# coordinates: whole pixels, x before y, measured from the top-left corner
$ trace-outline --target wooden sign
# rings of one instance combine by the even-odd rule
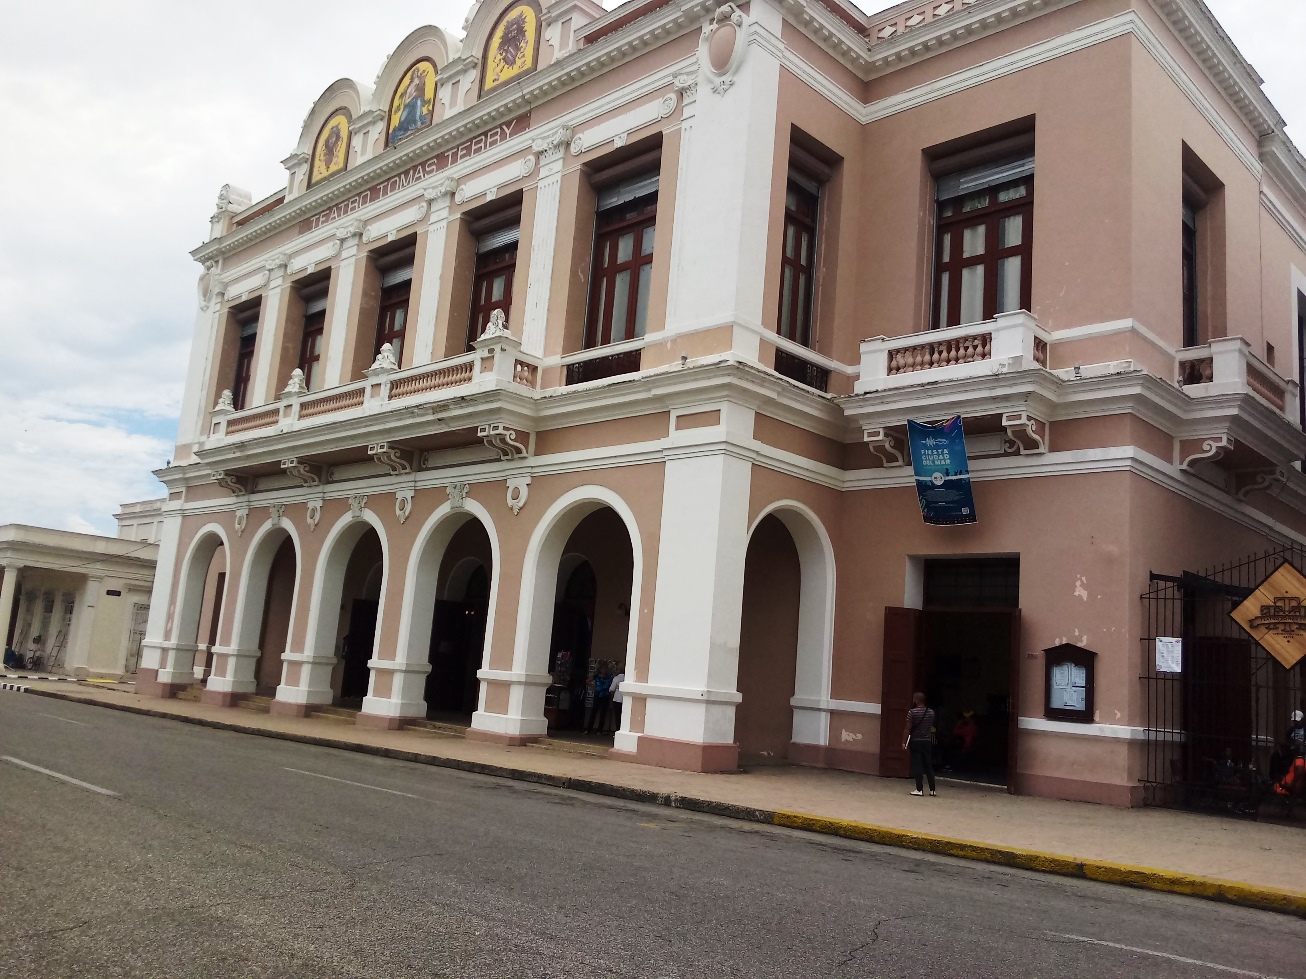
[[[1286,668],[1291,669],[1306,653],[1306,579],[1291,563],[1285,562],[1259,585],[1249,597],[1230,613],[1231,617]]]

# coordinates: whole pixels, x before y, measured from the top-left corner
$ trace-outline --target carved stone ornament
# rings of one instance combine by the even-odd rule
[[[285,252],[278,252],[268,257],[264,262],[264,268],[276,275],[279,271],[283,274],[291,262],[291,256]]]
[[[865,430],[864,439],[872,455],[879,459],[885,468],[903,466],[905,462],[904,451],[905,445],[901,438],[891,433],[886,428],[874,428]]]
[[[349,505],[351,513],[355,519],[361,519],[368,500],[368,495],[356,494],[349,497]]]
[[[319,499],[314,501],[309,501],[306,506],[307,510],[307,522],[310,532],[315,530],[321,519],[323,501]]]
[[[465,482],[450,483],[446,488],[450,502],[450,508],[453,510],[464,510],[466,506],[467,497],[469,489],[469,484]]]
[[[507,326],[506,314],[500,309],[496,309],[491,312],[487,325],[478,339],[483,340],[503,336],[512,336]]]
[[[1180,440],[1179,447],[1180,468],[1191,473],[1197,464],[1203,462],[1216,463],[1236,447],[1234,442],[1226,433],[1207,437]]]
[[[248,493],[248,480],[244,477],[222,471],[216,471],[213,475],[213,482],[234,495],[242,495]]]
[[[413,489],[402,490],[396,491],[395,508],[396,516],[401,525],[406,522],[407,518],[411,515],[412,511],[414,493]]]
[[[560,126],[552,131],[533,140],[532,145],[533,152],[539,154],[541,164],[550,162],[561,157],[572,138],[572,129],[568,126]]]
[[[222,391],[216,404],[213,409],[213,413],[229,413],[234,412],[234,402],[232,390],[227,389]]]
[[[525,505],[528,499],[531,476],[528,474],[519,476],[509,477],[506,482],[507,486],[506,502],[513,514],[517,515]]]
[[[282,520],[284,515],[285,507],[285,503],[275,503],[269,505],[270,520],[273,526],[280,526]]]
[[[411,474],[413,470],[411,463],[411,454],[386,442],[370,443],[367,450],[375,463],[385,466],[389,470],[390,474],[395,476]]]
[[[386,342],[381,347],[374,361],[368,371],[369,376],[374,372],[388,372],[398,370],[399,366],[391,344]]]
[[[335,230],[335,234],[342,242],[346,242],[351,239],[361,239],[365,228],[364,222],[360,219],[353,219],[343,224]]]
[[[1282,467],[1277,467],[1271,470],[1267,470],[1235,473],[1236,498],[1245,502],[1251,494],[1263,491],[1273,494],[1276,490],[1287,482],[1288,476],[1286,468]]]
[[[681,93],[683,102],[687,103],[695,100],[697,95],[698,79],[697,75],[686,73],[675,75],[673,82],[675,88]]]
[[[457,192],[458,182],[454,177],[444,177],[423,191],[423,198],[429,202],[432,208],[448,207],[453,196]]]
[[[239,508],[235,511],[234,525],[237,536],[241,536],[245,530],[248,522],[249,508],[247,505]]]
[[[281,397],[291,397],[303,395],[308,393],[303,372],[300,368],[295,368],[291,374],[288,383],[281,393]]]
[[[1046,421],[1039,419],[1024,411],[1004,412],[1001,422],[1005,431],[1004,450],[1021,454],[1038,454],[1047,452],[1047,441],[1048,427]]]
[[[701,31],[699,50],[699,62],[703,72],[708,78],[711,92],[723,96],[733,84],[747,47],[744,35],[745,15],[732,3],[727,3],[716,9],[711,18]]]
[[[517,441],[518,432],[502,423],[479,424],[477,433],[487,446],[496,450],[502,461],[510,461],[523,459],[527,457],[529,453],[526,446]]]
[[[320,486],[322,482],[321,475],[321,468],[307,462],[302,462],[295,457],[280,460],[280,466],[285,475],[295,479],[304,487],[313,487]]]

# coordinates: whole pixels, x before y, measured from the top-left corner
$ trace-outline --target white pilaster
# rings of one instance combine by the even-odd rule
[[[278,392],[269,390],[271,384],[270,376],[276,349],[280,346],[280,338],[276,335],[281,319],[281,310],[285,297],[289,256],[279,252],[265,263],[269,274],[269,284],[260,308],[256,354],[252,380],[253,404],[265,404],[275,399]]]
[[[418,299],[413,351],[411,365],[416,366],[432,362],[436,359],[434,349],[436,321],[441,287],[441,280],[452,196],[458,186],[456,180],[446,177],[423,193],[430,207],[420,294]]]
[[[669,458],[666,464],[648,683],[626,683],[627,693],[646,696],[645,735],[682,741],[715,744],[733,744],[737,681],[745,561],[748,541],[748,506],[752,464],[724,450],[710,455],[697,450]]]
[[[760,327],[764,297],[765,266],[776,135],[775,108],[778,99],[781,15],[767,2],[753,2],[735,44],[745,46],[737,65],[725,75],[711,75],[700,66],[696,82],[688,77],[677,80],[686,97],[683,112],[675,223],[672,244],[672,273],[666,324],[667,333],[704,325],[739,323]]]
[[[162,528],[158,543],[158,555],[150,601],[145,638],[142,644],[141,660],[137,668],[159,669],[163,659],[163,650],[161,646],[166,636],[167,624],[173,612],[173,581],[177,563],[182,516],[180,503],[164,503]]]
[[[193,335],[190,359],[180,415],[177,443],[184,445],[205,437],[208,432],[208,411],[212,406],[205,403],[209,381],[217,359],[217,336],[225,294],[215,283],[198,310]]]
[[[3,570],[3,579],[0,583],[0,645],[7,640],[12,619],[15,591],[20,568],[17,564],[5,564]]]
[[[89,667],[90,646],[98,602],[104,588],[104,578],[97,576],[88,576],[81,591],[76,600],[74,618],[70,628],[68,650],[63,669],[71,674],[77,668]]]
[[[214,655],[227,657],[224,676],[211,675],[204,688],[208,691],[238,693],[253,693],[256,688],[255,672],[260,652],[259,648],[243,648],[214,646],[211,651]]]
[[[539,155],[540,162],[537,181],[524,319],[521,332],[523,351],[543,357],[555,250],[564,154],[571,135],[571,128],[563,126],[533,141],[532,150]]]
[[[363,231],[363,221],[354,220],[341,227],[336,233],[342,244],[337,280],[334,290],[332,317],[328,328],[326,368],[323,387],[335,387],[355,378],[343,378],[346,339],[355,275],[356,258]]]

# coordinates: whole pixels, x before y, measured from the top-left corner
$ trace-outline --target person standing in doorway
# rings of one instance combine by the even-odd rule
[[[614,732],[620,729],[624,698],[621,686],[625,679],[625,672],[620,672],[613,676],[610,686],[611,706],[611,727]]]
[[[610,687],[611,679],[606,661],[599,661],[596,674],[593,679],[594,689],[593,711],[587,724],[587,732],[603,733],[610,704]]]
[[[917,787],[910,793],[914,796],[923,796],[923,775],[928,779],[929,793],[932,797],[937,795],[932,755],[934,743],[935,711],[925,706],[925,694],[918,692],[913,695],[914,706],[907,713],[903,736],[902,747],[910,752],[911,772]]]

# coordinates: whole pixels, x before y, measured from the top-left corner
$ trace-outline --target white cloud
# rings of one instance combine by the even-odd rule
[[[9,138],[0,162],[0,520],[115,532],[110,515],[118,503],[162,492],[148,472],[169,459],[195,310],[197,269],[187,253],[204,239],[218,188],[229,181],[261,198],[285,183],[280,161],[294,146],[305,114],[317,95],[335,78],[346,75],[370,84],[389,51],[412,29],[431,22],[457,33],[468,8],[465,0],[399,0],[363,7],[350,0],[231,0],[218,6],[175,0],[67,0],[57,3],[5,4],[0,42],[0,111]],[[1264,0],[1211,0],[1237,43],[1267,79],[1267,90],[1290,121],[1306,117],[1306,89],[1298,83],[1298,48],[1306,35],[1306,4],[1278,4],[1271,19]],[[879,11],[893,4],[875,1],[862,6]]]

